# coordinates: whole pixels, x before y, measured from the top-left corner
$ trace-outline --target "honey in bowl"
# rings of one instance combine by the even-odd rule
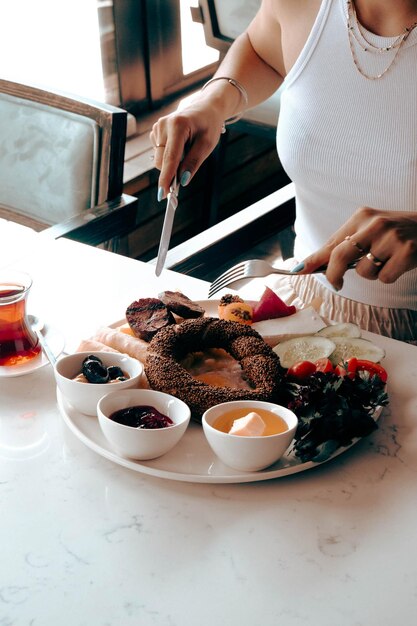
[[[6,276],[0,276],[0,366],[14,366],[23,364],[38,356],[42,351],[37,338],[31,329],[26,316],[26,300],[32,282],[28,275],[21,273],[11,274]]]
[[[261,418],[265,425],[264,430],[260,436],[267,436],[279,434],[288,430],[288,425],[286,421],[276,413],[260,408],[258,408],[253,411]],[[236,419],[237,420],[245,417],[252,411],[246,407],[238,408],[224,413],[213,422],[213,427],[222,432],[229,433]]]

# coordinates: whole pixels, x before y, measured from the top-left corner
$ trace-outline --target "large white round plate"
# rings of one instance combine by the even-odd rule
[[[57,388],[57,400],[59,409],[65,422],[78,439],[95,452],[115,463],[135,471],[161,478],[194,483],[240,483],[262,481],[279,478],[314,468],[322,464],[310,462],[301,463],[292,453],[287,453],[280,461],[264,470],[256,472],[241,472],[228,467],[213,453],[207,442],[201,426],[197,423],[191,422],[184,436],[173,450],[159,458],[149,461],[136,461],[122,457],[113,451],[103,434],[96,417],[88,416],[77,411],[72,407]],[[331,458],[336,457],[349,448],[345,447],[337,450]],[[381,409],[375,417],[379,417]]]
[[[24,364],[16,366],[0,366],[0,377],[14,377],[28,374],[35,371],[49,363],[47,358],[41,350],[39,355],[30,361]],[[58,331],[50,326],[45,326],[43,332],[46,341],[55,357],[58,357],[63,351],[65,344],[65,337]]]
[[[218,299],[214,299],[216,300],[200,300],[196,302],[205,310],[205,316],[210,317],[218,317],[218,307],[220,300]]]

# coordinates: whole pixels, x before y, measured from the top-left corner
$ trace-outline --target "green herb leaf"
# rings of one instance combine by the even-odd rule
[[[361,370],[352,378],[347,376],[341,377],[334,373],[316,372],[302,384],[287,382],[284,387],[280,401],[284,403],[298,415],[299,423],[293,445],[294,454],[303,462],[310,461],[322,462],[328,459],[338,448],[350,445],[354,439],[366,436],[378,428],[373,416],[377,407],[388,405],[388,397],[385,390],[385,384],[377,377]]]

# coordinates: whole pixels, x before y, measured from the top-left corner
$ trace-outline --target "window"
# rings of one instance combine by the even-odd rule
[[[198,4],[197,0],[113,0],[116,52],[121,99],[125,106],[133,111],[156,108],[162,103],[182,93],[207,79],[214,71],[219,57],[218,52],[207,47],[205,43],[203,25],[192,23],[190,7]]]
[[[58,0],[15,0],[0,3],[0,74],[1,78],[23,82],[32,83],[80,94],[100,100],[104,99],[103,82],[101,68],[100,39],[96,0],[73,0],[69,3],[63,3]]]
[[[152,109],[203,82],[214,72],[219,53],[205,45],[203,26],[192,22],[190,7],[198,4],[198,0],[71,0],[70,4],[57,0],[14,0],[2,3],[0,10],[0,76],[7,79],[37,84],[70,92],[124,107],[135,114]]]
[[[180,0],[181,30],[182,54],[182,63],[184,76],[219,61],[219,52],[205,44],[203,26],[200,24],[193,22],[191,15],[191,7],[198,7],[198,0]]]

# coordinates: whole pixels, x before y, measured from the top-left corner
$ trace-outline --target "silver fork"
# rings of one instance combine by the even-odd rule
[[[210,286],[208,296],[211,297],[221,289],[245,278],[263,277],[272,274],[290,275],[292,276],[299,275],[299,272],[293,272],[289,270],[274,267],[264,260],[254,259],[241,262],[232,267],[215,279]],[[312,273],[322,273],[326,271],[328,265],[324,265],[315,269]],[[356,266],[358,259],[348,265],[348,269],[352,269]]]

